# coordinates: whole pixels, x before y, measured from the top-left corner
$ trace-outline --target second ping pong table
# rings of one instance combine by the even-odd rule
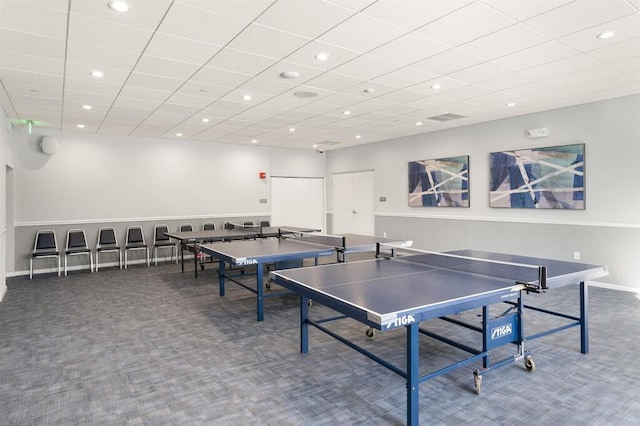
[[[601,266],[471,250],[462,250],[446,253],[426,252],[397,257],[380,257],[374,260],[326,265],[270,272],[270,280],[300,295],[300,352],[308,353],[309,325],[314,327],[363,354],[406,380],[407,424],[418,425],[418,389],[420,383],[475,362],[482,362],[482,368],[474,370],[474,383],[479,394],[483,373],[518,360],[524,360],[526,368],[531,372],[535,366],[530,353],[525,347],[526,341],[576,326],[581,327],[581,351],[588,352],[587,287],[585,282],[608,275],[606,268]],[[562,317],[571,321],[569,325],[548,330],[533,336],[525,336],[523,320],[523,292],[541,292],[568,284],[580,284],[580,318],[543,309],[541,312]],[[403,368],[373,353],[323,324],[348,317],[360,321],[372,330],[385,331],[404,328],[406,336],[406,366]],[[467,352],[470,356],[445,367],[420,376],[419,335],[428,336]],[[439,335],[419,325],[425,321],[438,318],[480,332],[482,337],[478,347],[471,347],[468,343],[455,341],[448,336]],[[338,317],[315,319],[309,317],[309,300],[329,307],[339,313]],[[451,316],[475,308],[482,308],[482,326],[466,324]],[[510,344],[517,346],[514,355],[496,361],[490,358],[490,350]],[[506,302],[510,308],[492,319],[489,310],[490,305]]]
[[[345,234],[340,236],[298,232],[282,229],[278,238],[235,241],[223,243],[203,244],[199,247],[200,251],[219,261],[219,296],[225,296],[225,281],[228,280],[256,294],[256,304],[257,320],[261,322],[264,318],[264,298],[283,295],[282,291],[265,295],[264,287],[271,284],[264,282],[265,265],[274,263],[277,270],[279,267],[288,268],[293,261],[298,266],[305,259],[315,259],[314,264],[318,265],[320,257],[336,255],[336,262],[345,262],[349,254],[371,251],[376,251],[377,243],[384,243],[392,250],[399,248],[406,248],[412,246],[412,241],[377,237],[355,234]],[[232,266],[241,267],[256,266],[256,281],[255,288],[238,279],[238,275],[227,274],[225,262]]]

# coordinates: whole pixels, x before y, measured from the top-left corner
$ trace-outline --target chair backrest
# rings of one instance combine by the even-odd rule
[[[185,223],[180,225],[180,232],[192,232],[193,230],[193,225],[189,223]]]
[[[203,229],[204,231],[211,230],[215,230],[216,228],[216,227],[215,223],[211,222],[207,222],[203,223]]]
[[[144,236],[143,232],[141,227],[137,226],[133,226],[135,227],[128,227],[127,230],[127,244],[134,243],[145,243]]]
[[[226,230],[232,230],[234,227],[232,223],[228,221],[225,221],[223,225],[223,229]]]
[[[263,227],[269,227],[270,225],[270,221],[268,220],[261,220],[260,222],[260,226]]]
[[[168,231],[169,233],[168,226],[163,224],[164,225],[155,225],[154,230],[154,242],[171,240],[170,239],[170,238],[164,234]]]
[[[67,238],[66,247],[67,249],[88,248],[86,240],[85,230],[81,229],[72,229],[67,232]]]
[[[245,227],[252,227],[254,226],[254,222],[251,220],[244,220],[243,225]]]
[[[58,250],[56,236],[55,231],[51,230],[41,230],[37,232],[36,237],[34,244],[34,251],[41,250]]]
[[[98,232],[98,246],[107,245],[117,245],[117,239],[116,234],[114,228],[100,228]]]

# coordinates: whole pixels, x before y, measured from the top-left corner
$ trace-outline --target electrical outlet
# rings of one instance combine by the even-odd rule
[[[385,231],[383,234],[383,238],[387,238],[387,234]]]
[[[581,256],[581,253],[579,251],[575,251],[574,250],[573,255],[574,260],[580,260]]]

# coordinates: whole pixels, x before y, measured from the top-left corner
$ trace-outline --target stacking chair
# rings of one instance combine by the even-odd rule
[[[192,224],[190,223],[184,223],[180,225],[180,232],[193,232],[194,229]]]
[[[96,248],[95,271],[98,272],[99,266],[99,254],[107,252],[117,252],[118,256],[118,264],[120,269],[122,269],[122,261],[121,248],[118,243],[116,233],[114,228],[110,227],[103,227],[98,230],[98,238]]]
[[[232,222],[226,221],[223,224],[223,229],[226,230],[232,230],[234,227]]]
[[[145,241],[144,236],[143,229],[139,226],[131,226],[127,228],[125,249],[124,250],[124,268],[127,269],[127,265],[128,259],[127,254],[129,250],[145,250],[146,256],[147,266],[150,266],[149,249]]]
[[[177,247],[165,233],[169,232],[168,231],[168,225],[155,225],[154,230],[153,254],[155,266],[157,266],[157,255],[158,249],[163,248],[167,248],[171,249],[171,260],[173,259],[173,255],[174,249],[176,252],[176,263],[178,258],[177,253]]]
[[[251,228],[255,226],[253,221],[251,220],[244,220],[243,223],[243,227],[247,228]]]
[[[260,226],[263,227],[270,227],[270,221],[268,220],[261,220],[260,222]]]
[[[203,228],[202,226],[203,231],[212,230],[216,230],[216,226],[215,223],[211,222],[207,222],[203,223]]]
[[[70,229],[67,233],[66,245],[64,259],[64,273],[66,277],[68,273],[67,262],[67,256],[72,256],[85,255],[89,257],[89,261],[90,271],[93,272],[93,258],[91,250],[88,246],[85,231],[82,229]]]
[[[59,253],[55,231],[51,230],[41,230],[37,232],[34,244],[34,247],[30,261],[30,280],[33,276],[33,263],[34,259],[49,258],[53,257],[58,259],[58,276],[61,276],[60,252]]]

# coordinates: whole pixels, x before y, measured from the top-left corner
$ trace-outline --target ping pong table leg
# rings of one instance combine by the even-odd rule
[[[257,272],[256,270],[257,276],[257,321],[263,321],[264,317],[264,302],[263,298],[264,294],[264,287],[263,289],[264,281],[264,263],[258,263],[257,266]]]
[[[225,262],[221,259],[219,259],[219,266],[218,270],[219,280],[219,295],[224,297],[225,293],[225,283],[224,279],[225,273]]]
[[[418,426],[419,411],[418,407],[419,397],[419,335],[419,321],[406,326],[407,332],[406,343],[407,369],[406,373],[407,387],[407,425]]]
[[[184,271],[184,246],[181,242],[180,246],[181,248],[181,269],[183,273]]]
[[[309,298],[304,296],[300,296],[300,353],[308,353],[308,348],[308,312]]]
[[[198,277],[198,254],[199,250],[198,247],[198,243],[194,243],[194,267],[195,279],[199,278]]]
[[[586,355],[589,351],[589,342],[588,319],[588,285],[584,282],[580,282],[580,319],[581,341],[581,353]]]

